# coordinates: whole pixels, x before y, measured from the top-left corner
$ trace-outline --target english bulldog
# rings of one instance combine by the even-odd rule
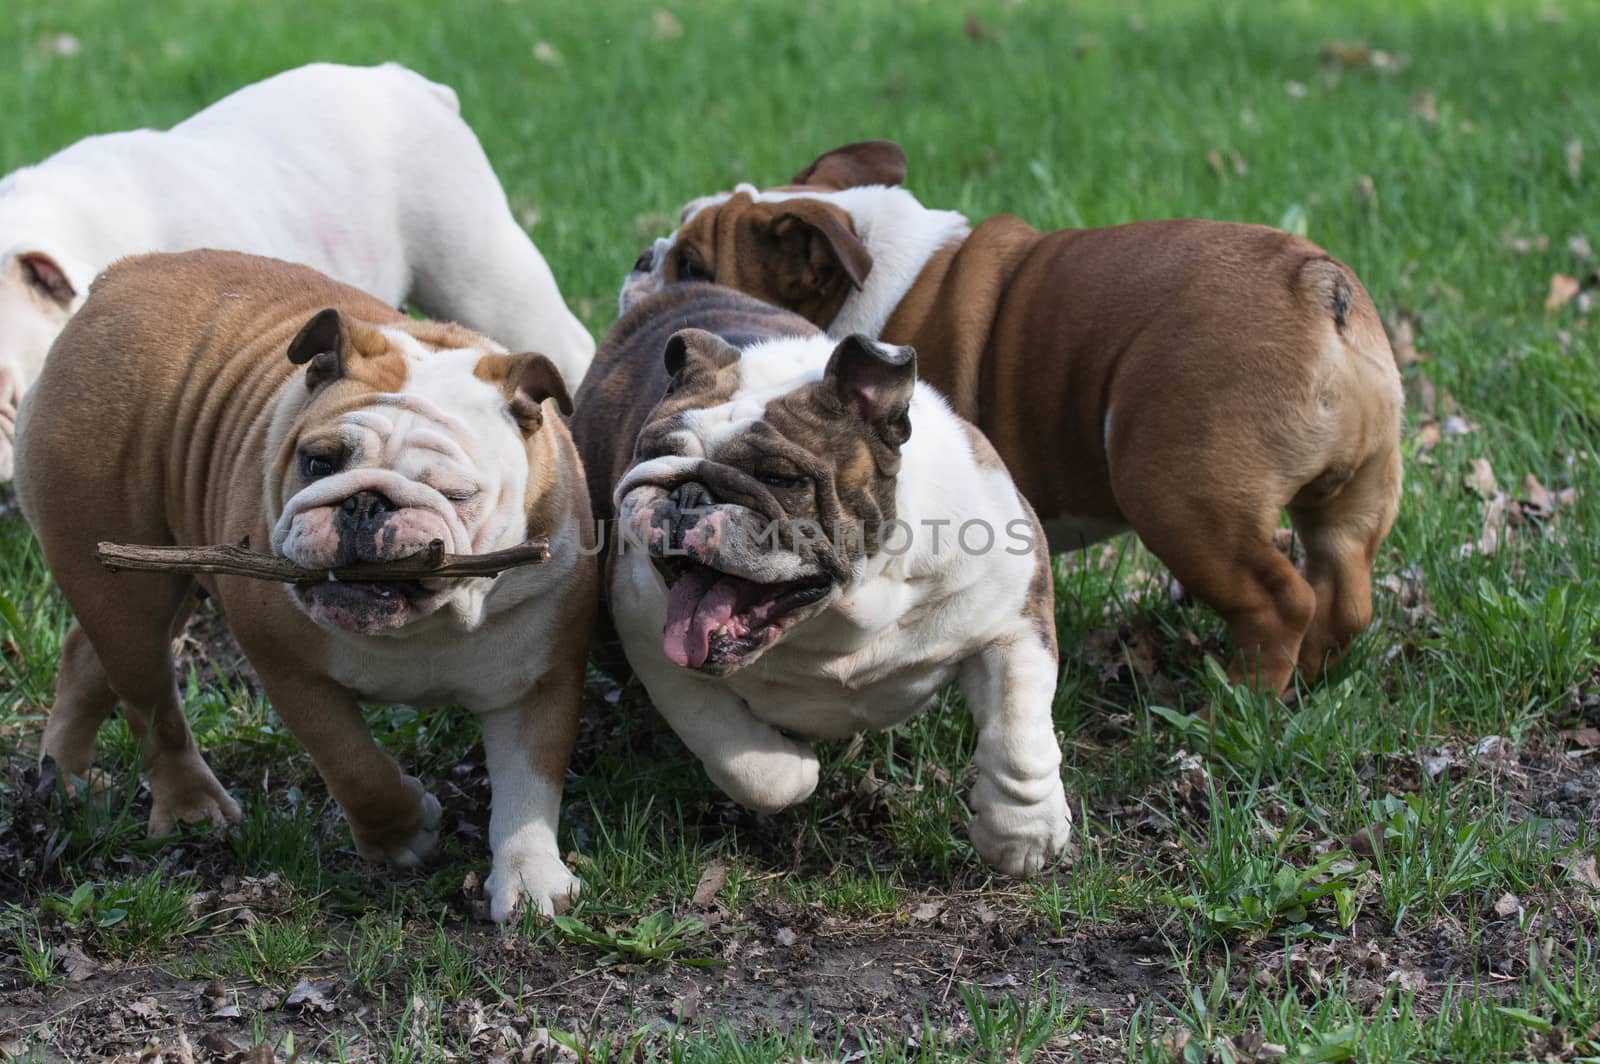
[[[555,407],[570,406],[560,373],[542,354],[516,354],[459,326],[412,320],[389,305],[301,266],[229,252],[198,251],[124,259],[102,275],[64,330],[20,418],[16,488],[23,509],[74,615],[41,748],[66,779],[86,775],[99,726],[120,702],[142,749],[151,795],[148,831],[159,837],[182,821],[236,821],[240,810],[198,752],[182,712],[171,647],[202,590],[214,598],[277,713],[305,746],[347,817],[360,855],[411,867],[433,850],[441,821],[438,801],[376,744],[360,714],[363,701],[463,705],[480,717],[491,788],[489,914],[504,921],[524,899],[545,913],[565,904],[579,886],[558,855],[556,829],[565,770],[574,743],[596,587],[596,561],[582,546],[593,533],[580,461]],[[195,544],[248,542],[310,569],[406,558],[441,540],[448,553],[478,555],[534,538],[550,538],[549,560],[489,577],[284,585],[239,577],[107,572],[95,559],[96,543]]]
[[[948,681],[958,681],[979,728],[970,836],[979,855],[1006,874],[1036,873],[1064,848],[1072,825],[1051,717],[1057,666],[1050,559],[1037,521],[987,441],[917,377],[914,351],[853,335],[835,342],[802,318],[714,285],[687,284],[637,302],[604,340],[580,395],[573,430],[591,473],[591,493],[612,499],[617,525],[607,537],[609,608],[631,666],[661,713],[727,796],[752,809],[774,812],[808,798],[818,783],[818,759],[809,742],[890,727],[924,710]]]
[[[249,252],[306,264],[395,306],[408,301],[435,317],[453,319],[515,350],[540,350],[555,363],[569,389],[577,388],[594,350],[593,338],[567,308],[546,262],[514,219],[494,172],[451,90],[393,63],[367,68],[322,64],[304,66],[243,88],[164,132],[142,130],[89,137],[0,180],[0,480],[11,480],[16,407],[37,375],[54,338],[82,303],[92,278],[115,260],[132,254],[211,247]]]
[[[1281,693],[1299,668],[1310,679],[1339,655],[1371,619],[1371,566],[1396,514],[1401,494],[1400,380],[1379,315],[1355,274],[1310,241],[1262,226],[1187,219],[1043,233],[1008,215],[971,227],[962,214],[925,207],[904,187],[905,155],[892,141],[850,144],[822,155],[785,186],[762,190],[749,185],[689,202],[677,230],[641,254],[621,293],[624,309],[673,281],[714,280],[795,310],[836,337],[857,333],[917,349],[923,375],[990,439],[1059,549],[1076,548],[1130,528],[1187,588],[1223,616],[1234,643],[1233,676]],[[1274,547],[1274,531],[1285,508],[1305,545],[1304,575]]]

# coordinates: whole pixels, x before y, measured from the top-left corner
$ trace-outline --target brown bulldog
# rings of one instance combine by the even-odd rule
[[[16,481],[20,502],[76,619],[63,644],[61,671],[41,751],[71,779],[89,770],[97,729],[120,701],[142,748],[152,796],[149,832],[166,835],[178,821],[235,821],[240,811],[198,752],[181,709],[171,644],[202,590],[214,597],[278,714],[306,747],[350,822],[357,850],[365,857],[415,865],[434,848],[441,816],[438,802],[376,745],[360,713],[362,701],[463,704],[480,716],[493,799],[489,830],[494,865],[486,884],[492,918],[504,921],[525,898],[544,913],[564,905],[579,885],[560,860],[555,833],[564,776],[575,735],[595,591],[595,563],[580,547],[593,534],[580,461],[554,406],[570,406],[558,372],[541,354],[513,355],[459,326],[413,321],[381,302],[307,268],[231,252],[199,251],[125,259],[106,272],[63,332],[22,414]],[[404,558],[441,539],[448,553],[477,555],[538,537],[551,539],[549,561],[486,578],[283,585],[236,577],[109,573],[94,558],[98,541],[158,544],[251,543],[311,569]]]
[[[916,377],[915,353],[858,336],[833,341],[804,319],[723,287],[686,283],[639,302],[606,337],[582,386],[573,429],[590,469],[594,506],[617,514],[608,557],[608,604],[629,662],[656,706],[723,792],[747,807],[772,812],[806,799],[818,783],[819,761],[809,742],[891,727],[934,705],[944,685],[958,681],[978,727],[970,834],[976,852],[1003,872],[1028,875],[1048,866],[1067,843],[1072,825],[1052,721],[1057,665],[1050,559],[1037,522],[987,441]]]
[[[1223,616],[1235,643],[1234,676],[1282,692],[1299,667],[1309,678],[1338,656],[1371,618],[1370,574],[1376,551],[1393,523],[1401,493],[1400,380],[1378,314],[1356,275],[1313,243],[1267,227],[1188,219],[1043,233],[1010,216],[993,217],[971,230],[962,215],[925,208],[904,188],[905,157],[897,145],[880,141],[848,145],[819,157],[787,186],[762,191],[748,185],[689,203],[679,229],[641,255],[621,294],[623,309],[669,282],[712,279],[798,311],[836,336],[860,333],[916,348],[923,376],[988,436],[1043,522],[1054,549],[1076,548],[1131,528],[1189,590]],[[1274,547],[1273,533],[1285,508],[1306,547],[1304,576]]]

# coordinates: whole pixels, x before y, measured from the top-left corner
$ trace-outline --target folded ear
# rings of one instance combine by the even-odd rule
[[[16,258],[23,280],[43,295],[64,308],[69,308],[78,292],[57,260],[44,251],[19,253]]]
[[[572,400],[560,373],[547,357],[536,353],[523,353],[515,355],[487,355],[481,358],[475,370],[475,375],[499,386],[507,397],[509,410],[524,435],[530,435],[542,426],[541,403],[547,399],[555,399],[561,412],[569,416],[573,410]]]
[[[349,343],[342,317],[337,309],[330,307],[320,311],[309,320],[289,343],[287,353],[290,362],[297,365],[307,365],[306,380],[308,389],[315,390],[324,384],[344,376]]]
[[[872,269],[872,256],[851,225],[848,216],[840,209],[822,201],[799,199],[783,203],[783,209],[774,216],[769,231],[782,247],[781,261],[805,265],[801,282],[813,291],[825,293],[846,279],[853,289],[859,290]]]
[[[899,186],[906,177],[907,158],[898,143],[886,140],[870,140],[843,145],[821,155],[792,179],[791,184],[813,186],[837,190],[867,185]]]
[[[911,436],[909,408],[916,380],[916,361],[914,348],[880,343],[859,334],[852,334],[839,343],[832,354],[825,372],[825,381],[830,384],[844,409],[852,411],[868,423],[885,443],[894,448],[902,446]]]
[[[677,331],[668,339],[663,356],[665,367],[670,376],[676,377],[692,359],[707,359],[716,370],[727,366],[740,359],[740,351],[715,334],[701,329],[690,328]]]

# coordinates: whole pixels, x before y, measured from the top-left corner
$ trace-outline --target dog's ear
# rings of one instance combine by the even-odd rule
[[[845,282],[858,291],[873,268],[872,256],[851,225],[847,214],[831,204],[819,200],[797,199],[783,202],[768,227],[768,234],[779,246],[777,260],[798,269],[790,281],[808,294],[828,296]]]
[[[853,334],[840,342],[830,357],[824,379],[832,388],[841,406],[864,420],[886,444],[897,449],[911,437],[909,407],[916,380],[916,356],[913,348],[879,343],[859,334]]]
[[[868,185],[899,186],[905,180],[907,161],[903,149],[891,140],[869,140],[844,145],[821,155],[792,179],[791,184],[811,186],[836,190]]]
[[[349,340],[342,317],[337,309],[330,307],[320,311],[309,320],[289,343],[287,353],[290,362],[296,365],[307,365],[306,382],[309,390],[315,390],[325,384],[344,376],[346,359],[349,351]]]
[[[715,371],[735,363],[741,356],[740,350],[713,333],[701,329],[689,328],[680,330],[668,339],[663,355],[664,365],[669,375],[676,378],[691,361],[706,360]]]
[[[19,253],[15,258],[22,279],[36,291],[64,309],[69,308],[77,295],[77,290],[58,261],[43,250]]]
[[[563,379],[554,364],[543,354],[525,353],[515,355],[486,355],[481,358],[474,372],[476,376],[498,386],[506,395],[510,413],[525,436],[530,435],[542,426],[542,401],[553,398],[564,415],[573,413],[573,404]]]

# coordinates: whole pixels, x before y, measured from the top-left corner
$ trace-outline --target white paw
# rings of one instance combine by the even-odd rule
[[[436,848],[441,820],[441,807],[436,798],[424,789],[420,781],[410,776],[404,776],[403,781],[406,787],[418,796],[420,803],[420,816],[416,829],[406,836],[383,838],[365,838],[353,828],[352,833],[357,852],[365,859],[376,862],[388,862],[402,868],[418,868]]]
[[[971,794],[975,815],[968,830],[973,846],[986,863],[1007,875],[1024,876],[1034,875],[1053,864],[1071,839],[1072,814],[1059,778],[1042,800],[1025,804],[1009,800],[983,776]]]
[[[498,924],[507,921],[528,901],[542,914],[547,916],[565,911],[577,897],[581,889],[581,881],[570,872],[558,856],[551,852],[523,852],[495,855],[492,869],[485,886],[491,919]]]
[[[812,795],[818,784],[820,769],[818,758],[811,746],[780,737],[780,749],[733,753],[721,764],[705,763],[706,771],[714,783],[737,803],[758,812],[773,813],[802,802]]]

